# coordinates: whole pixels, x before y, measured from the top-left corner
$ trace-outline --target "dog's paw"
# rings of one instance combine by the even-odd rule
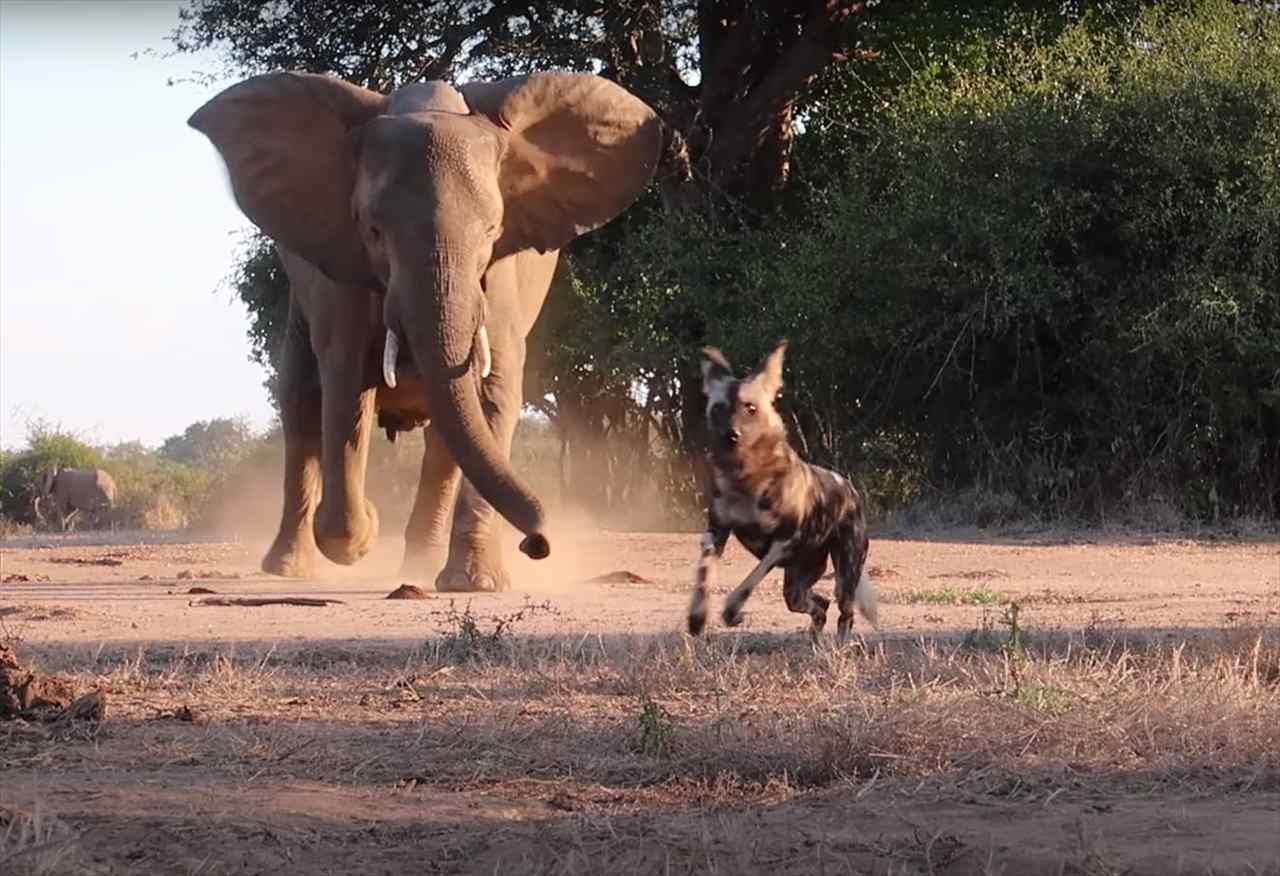
[[[743,613],[740,605],[730,604],[723,609],[722,619],[725,625],[731,627],[735,627],[741,624],[743,619]]]
[[[691,612],[688,617],[687,621],[689,634],[693,636],[697,636],[701,634],[705,627],[707,618],[705,610],[697,612]]]

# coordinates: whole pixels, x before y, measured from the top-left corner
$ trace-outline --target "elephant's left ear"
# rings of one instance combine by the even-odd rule
[[[618,84],[592,74],[564,73],[537,73],[493,83],[471,83],[460,88],[472,112],[483,114],[508,133],[508,142],[499,175],[505,206],[504,231],[495,251],[503,254],[531,247],[543,252],[561,248],[577,236],[605,224],[629,206],[642,192],[656,169],[662,144],[662,126],[654,110]]]

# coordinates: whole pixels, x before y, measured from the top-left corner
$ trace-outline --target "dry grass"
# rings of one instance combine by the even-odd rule
[[[17,876],[50,876],[54,874],[84,871],[74,832],[58,818],[48,815],[38,803],[30,811],[0,806],[0,872]]]
[[[311,752],[290,760],[316,780],[337,780],[354,772],[373,782],[425,781],[456,789],[535,781],[611,787],[619,801],[663,794],[749,798],[852,782],[897,779],[1036,799],[1082,782],[1119,783],[1132,790],[1176,786],[1205,791],[1276,782],[1280,762],[1280,645],[1262,629],[1239,628],[1195,640],[1162,642],[1103,633],[1048,634],[1010,626],[1007,614],[961,641],[921,640],[812,649],[799,638],[731,635],[696,643],[681,636],[529,639],[510,635],[496,620],[457,615],[445,633],[414,650],[320,650],[98,654],[87,671],[77,659],[62,667],[94,675],[81,686],[101,685],[111,692],[114,712],[142,720],[189,706],[211,730],[159,743],[201,751],[201,758],[259,761],[311,734]],[[404,775],[404,745],[430,764],[429,777]]]
[[[1006,606],[966,637],[810,646],[803,637],[729,633],[697,641],[682,636],[521,636],[520,620],[547,607],[531,604],[509,615],[489,618],[455,606],[437,612],[438,633],[416,647],[219,646],[83,652],[25,647],[46,671],[70,672],[79,687],[101,687],[111,693],[112,715],[97,733],[59,734],[0,727],[0,769],[15,777],[53,774],[87,783],[89,795],[142,794],[141,800],[101,804],[135,811],[137,872],[234,872],[229,850],[258,849],[260,828],[236,820],[207,823],[194,815],[196,803],[222,793],[220,806],[279,812],[270,796],[306,783],[349,808],[409,806],[429,814],[448,801],[516,800],[524,809],[516,821],[429,822],[413,834],[389,821],[377,829],[384,850],[430,845],[440,872],[592,873],[604,867],[622,872],[812,872],[825,856],[888,873],[1026,872],[1027,860],[985,846],[947,822],[814,845],[801,856],[787,850],[824,799],[870,811],[904,802],[924,809],[977,798],[1035,814],[1066,803],[1166,795],[1203,800],[1280,791],[1280,644],[1273,630],[1245,627],[1165,640],[1092,628],[1068,634],[1038,629],[1026,610]],[[97,839],[59,831],[35,815],[9,818],[0,858],[49,874]],[[313,844],[323,866],[372,867],[373,862],[334,863],[367,828],[353,815],[349,835],[279,816],[269,831]],[[1075,852],[1050,862],[1063,873],[1119,873],[1112,847],[1081,829]],[[163,846],[173,802],[146,797],[152,788],[192,787],[179,846]],[[314,861],[255,861],[253,867],[316,873]],[[93,856],[125,854],[100,843]],[[151,869],[168,854],[179,867]],[[949,870],[956,860],[977,868]]]

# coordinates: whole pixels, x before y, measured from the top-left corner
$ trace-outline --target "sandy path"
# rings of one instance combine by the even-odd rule
[[[45,841],[12,861],[41,873],[690,873],[1095,874],[1238,873],[1280,875],[1280,770],[1268,761],[1271,687],[1243,690],[1213,754],[1171,742],[1167,769],[1140,747],[1165,739],[1140,722],[1129,753],[1149,768],[1102,770],[1030,755],[1022,766],[973,766],[833,779],[807,790],[774,768],[764,785],[751,784],[752,764],[777,752],[766,733],[741,751],[708,743],[725,768],[714,781],[662,774],[670,761],[636,754],[633,743],[639,705],[624,671],[583,661],[581,686],[564,680],[551,664],[446,664],[401,683],[427,637],[459,633],[458,613],[469,607],[483,631],[528,605],[536,606],[512,628],[516,637],[670,632],[682,629],[697,535],[589,533],[560,541],[550,562],[512,557],[513,592],[391,601],[402,542],[386,538],[355,568],[326,567],[311,581],[284,581],[256,571],[263,546],[135,537],[54,539],[0,546],[0,632],[39,662],[110,690],[111,708],[102,727],[64,731],[0,724],[0,854],[35,813],[46,812]],[[1181,638],[1241,629],[1246,649],[1280,627],[1280,541],[1114,538],[1077,533],[1069,537],[874,539],[870,566],[881,593],[881,629],[869,639],[957,636],[999,621],[1010,600],[1018,600],[1025,629],[1131,631]],[[784,610],[776,572],[748,605],[747,631],[783,633],[765,655],[731,657],[722,670],[755,666],[735,682],[748,694],[731,704],[708,695],[721,670],[680,668],[681,640],[662,636],[666,652],[638,671],[663,673],[683,744],[718,739],[721,706],[748,722],[773,713],[795,679],[826,671],[799,635],[805,620]],[[1049,727],[1092,741],[1096,724],[1036,706],[991,701],[987,682],[956,675],[965,691],[935,685],[911,708],[926,737],[950,709],[976,703],[975,728],[999,705],[1019,745],[1052,747]],[[877,709],[885,690],[858,673],[854,656],[846,689],[832,699],[825,688],[795,719],[833,721],[833,708]],[[343,600],[327,607],[197,607],[187,590],[198,585],[228,596],[308,596]],[[1158,703],[1152,717],[1169,735],[1203,728],[1158,710],[1194,710],[1195,696]],[[715,586],[722,595],[754,565],[743,549],[731,544]],[[624,583],[591,582],[594,577],[624,570],[643,579]],[[925,677],[953,671],[944,655],[935,659]],[[1106,709],[1104,699],[1077,701],[1080,709]],[[211,659],[176,659],[185,650]]]
[[[696,535],[595,533],[571,540],[551,559],[538,564],[516,554],[510,561],[516,589],[504,594],[433,594],[423,601],[388,601],[383,597],[403,580],[395,575],[402,542],[384,537],[368,558],[350,569],[328,565],[311,581],[291,581],[262,575],[256,568],[262,546],[227,544],[94,545],[0,548],[0,608],[30,642],[338,640],[410,640],[438,629],[452,606],[482,615],[508,615],[530,601],[552,608],[532,613],[520,623],[523,634],[657,632],[681,629]],[[1089,624],[1152,630],[1276,622],[1280,615],[1280,545],[1273,541],[1219,542],[1143,539],[1088,541],[1078,536],[1073,544],[1040,540],[874,540],[870,564],[882,596],[882,636],[971,631],[998,610],[997,599],[1022,601],[1025,624],[1081,628]],[[308,596],[342,600],[346,604],[317,608],[281,607],[235,608],[192,607],[187,590],[195,585],[233,596]],[[773,573],[750,602],[746,630],[795,632],[804,620],[786,611],[780,596],[781,573]],[[725,592],[752,568],[752,557],[731,543],[716,580],[718,592]],[[592,583],[588,578],[624,570],[646,578],[644,583]],[[959,599],[992,604],[945,604]]]

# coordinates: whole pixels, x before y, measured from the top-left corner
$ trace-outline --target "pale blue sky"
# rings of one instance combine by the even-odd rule
[[[40,415],[102,443],[138,439],[153,445],[198,419],[243,415],[261,427],[272,417],[260,368],[248,361],[245,310],[220,283],[228,272],[242,231],[250,227],[232,201],[221,163],[209,142],[185,125],[186,118],[218,89],[189,84],[166,85],[166,78],[216,66],[208,58],[129,56],[142,49],[170,50],[164,38],[177,23],[178,0],[84,2],[80,0],[0,1],[0,443],[12,449],[25,443],[25,418]]]

